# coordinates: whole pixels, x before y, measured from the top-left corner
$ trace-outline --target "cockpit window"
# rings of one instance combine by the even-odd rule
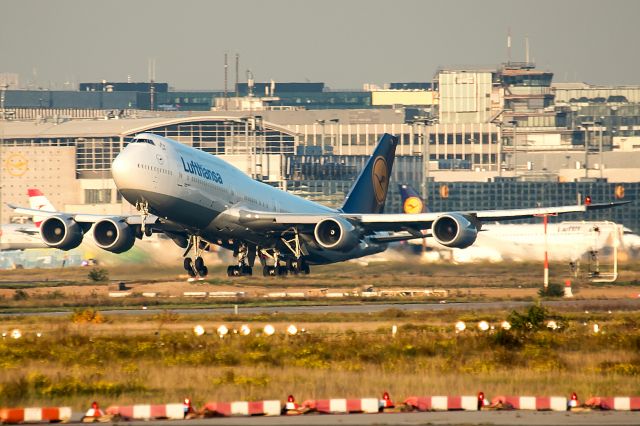
[[[145,143],[150,144],[155,146],[155,144],[152,140],[148,139],[140,138],[135,138],[137,139],[133,139],[132,143]]]

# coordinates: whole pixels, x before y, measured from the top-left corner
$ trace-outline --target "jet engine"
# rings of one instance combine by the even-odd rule
[[[47,217],[41,222],[40,229],[40,234],[42,239],[45,244],[51,247],[63,250],[70,250],[79,246],[83,239],[84,230],[82,226],[69,216],[57,215]]]
[[[316,241],[322,248],[343,251],[349,251],[359,244],[359,234],[354,226],[348,221],[340,217],[326,218],[316,224],[314,231],[314,236]]]
[[[96,245],[102,249],[115,253],[121,253],[127,251],[133,247],[135,240],[135,233],[133,228],[122,220],[109,218],[95,223],[93,231],[93,235]]]
[[[432,234],[437,242],[447,247],[464,248],[471,246],[475,242],[478,233],[478,229],[474,223],[467,217],[458,213],[443,214],[435,220],[432,225]]]

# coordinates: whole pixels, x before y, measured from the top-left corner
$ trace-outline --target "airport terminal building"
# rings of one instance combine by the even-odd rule
[[[78,212],[129,214],[134,209],[121,199],[110,177],[110,163],[138,132],[152,132],[220,156],[255,178],[332,206],[339,206],[381,134],[390,132],[400,138],[386,211],[395,212],[401,210],[396,184],[409,183],[425,196],[433,211],[529,207],[576,203],[589,194],[595,202],[639,198],[640,184],[640,104],[636,96],[640,88],[609,88],[604,93],[589,86],[553,86],[551,73],[537,70],[529,64],[505,64],[496,68],[440,68],[430,84],[363,91],[351,98],[343,92],[339,97],[313,85],[315,92],[294,92],[311,86],[291,86],[276,103],[273,96],[258,97],[211,95],[206,109],[198,107],[187,111],[139,109],[79,108],[67,99],[64,109],[51,103],[42,108],[25,103],[15,106],[18,90],[8,91],[3,101],[0,143],[2,222],[6,222],[14,214],[4,203],[26,204],[26,188],[39,186],[58,208]],[[640,209],[635,203],[624,208],[598,213],[589,218],[614,220],[640,232]],[[97,86],[71,96],[126,96],[117,91],[100,91]],[[337,98],[354,101],[349,107],[335,102]],[[300,107],[293,103],[307,98],[315,100]],[[174,96],[163,88],[153,96]]]

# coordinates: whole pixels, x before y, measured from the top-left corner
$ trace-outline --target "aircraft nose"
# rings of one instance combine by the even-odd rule
[[[134,169],[136,166],[131,150],[127,147],[117,155],[112,164],[112,176],[116,185],[120,189],[129,189],[133,180]]]

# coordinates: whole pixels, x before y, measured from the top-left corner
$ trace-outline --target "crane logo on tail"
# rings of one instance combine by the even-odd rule
[[[375,160],[372,170],[372,175],[373,187],[376,200],[379,204],[384,203],[386,196],[389,182],[388,171],[387,163],[384,157],[378,156]]]

